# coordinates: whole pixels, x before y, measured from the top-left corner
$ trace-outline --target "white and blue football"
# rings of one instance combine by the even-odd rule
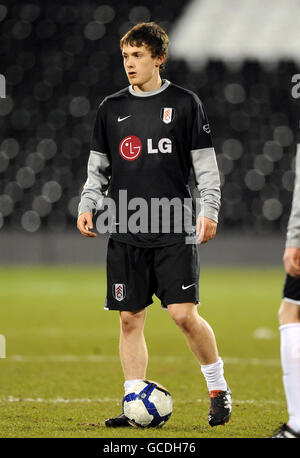
[[[157,383],[152,381],[145,380],[135,384],[131,391],[125,394],[122,405],[123,407],[123,412],[131,425],[144,428],[147,427],[162,427],[170,417],[172,413],[172,399],[171,395],[167,389]]]

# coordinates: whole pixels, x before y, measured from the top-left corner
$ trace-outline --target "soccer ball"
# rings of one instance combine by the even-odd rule
[[[152,381],[145,380],[135,384],[131,391],[125,394],[122,405],[124,414],[131,425],[144,428],[157,426],[162,427],[170,417],[172,413],[172,398],[167,389],[157,383]]]

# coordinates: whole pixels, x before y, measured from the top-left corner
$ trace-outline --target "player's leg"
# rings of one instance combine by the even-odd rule
[[[213,331],[209,324],[199,315],[195,303],[180,303],[176,304],[168,304],[168,310],[173,320],[185,335],[187,342],[191,350],[202,365],[209,365],[218,362],[219,356],[215,336]],[[222,381],[221,386],[215,388],[226,389],[226,383]]]
[[[163,306],[168,308],[170,314],[175,322],[183,332],[190,348],[200,363],[202,372],[205,377],[210,397],[211,405],[209,415],[209,422],[212,427],[228,421],[231,414],[231,393],[224,378],[223,361],[219,356],[215,337],[211,327],[199,314],[196,306],[199,302],[199,279],[200,269],[198,249],[196,245],[182,243],[156,250],[155,270],[158,280],[157,296],[161,299]]]
[[[224,377],[223,362],[219,356],[215,336],[213,331],[209,324],[199,315],[195,303],[174,303],[168,305],[168,310],[174,321],[184,334],[191,350],[201,365],[201,370],[206,380],[210,398],[209,422],[211,426],[216,426],[228,422],[231,415],[231,392]]]
[[[300,302],[297,304],[290,301],[284,300],[282,300],[279,310],[278,314],[279,322],[280,326],[284,326],[284,325],[292,323],[300,323]]]
[[[134,312],[122,311],[120,313],[120,339],[119,344],[120,358],[123,370],[125,382],[125,391],[129,391],[126,388],[131,386],[131,382],[138,379],[142,380],[146,378],[146,372],[148,361],[148,353],[144,335],[144,325],[146,317],[146,309],[142,309]]]
[[[124,387],[126,393],[138,380],[146,378],[146,371],[148,360],[148,354],[143,332],[146,315],[146,307],[152,303],[151,282],[151,253],[149,250],[133,246],[110,239],[108,244],[107,259],[107,296],[105,308],[108,310],[118,310],[120,313],[120,333],[119,346],[120,358],[125,380]],[[115,427],[130,426],[122,412],[121,415],[107,419],[105,423],[107,427]]]
[[[286,280],[284,298],[281,303],[279,311],[280,337],[280,348],[281,362],[283,374],[283,382],[286,398],[289,417],[287,424],[284,424],[274,436],[283,438],[300,437],[300,344],[300,300],[299,296],[295,296],[295,286],[298,286],[298,292],[300,295],[300,280],[288,276]]]
[[[146,372],[148,361],[148,353],[143,331],[146,317],[146,309],[131,311],[120,311],[120,332],[119,347],[120,359],[124,375],[124,389],[125,393],[130,391],[133,386],[141,380],[146,379]],[[105,423],[107,427],[124,427],[131,426],[128,422],[123,412],[121,415],[107,419]]]

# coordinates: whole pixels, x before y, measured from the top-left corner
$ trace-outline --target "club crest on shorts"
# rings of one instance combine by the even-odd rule
[[[210,132],[210,128],[209,124],[205,124],[204,126],[203,124],[203,129],[208,135]]]
[[[163,122],[167,124],[169,124],[174,118],[175,114],[175,110],[174,108],[170,108],[164,107],[166,108],[161,108],[161,111],[160,116]]]
[[[125,284],[121,284],[118,283],[114,284],[113,285],[113,296],[116,300],[121,301],[125,298],[126,294],[126,291]]]

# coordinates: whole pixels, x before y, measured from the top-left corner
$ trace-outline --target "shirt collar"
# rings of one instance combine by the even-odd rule
[[[133,85],[130,85],[129,88],[129,92],[133,95],[139,97],[147,97],[158,94],[159,93],[163,91],[170,85],[170,80],[169,82],[166,78],[165,80],[164,78],[163,83],[159,88],[152,91],[144,92],[136,91],[133,89]]]

